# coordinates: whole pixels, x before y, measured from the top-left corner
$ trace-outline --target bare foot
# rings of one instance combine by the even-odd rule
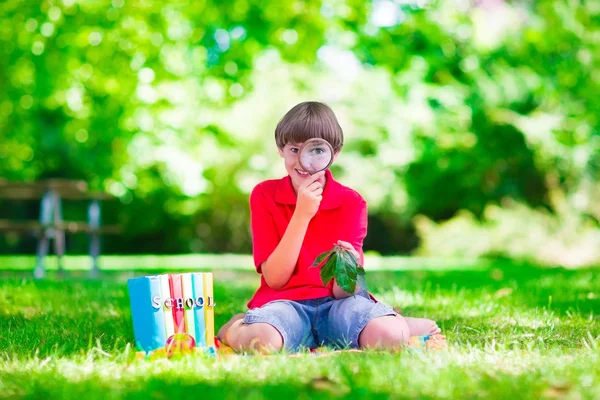
[[[225,340],[227,333],[227,332],[233,323],[238,320],[242,319],[245,317],[245,313],[241,313],[234,316],[224,325],[220,328],[217,337],[221,342],[227,344]]]
[[[415,318],[403,316],[409,328],[410,336],[415,336],[436,335],[441,333],[441,329],[440,329],[435,321],[425,318]]]

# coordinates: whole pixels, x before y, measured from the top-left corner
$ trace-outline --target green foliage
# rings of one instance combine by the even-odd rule
[[[461,211],[451,219],[438,224],[425,217],[418,217],[415,222],[419,235],[423,239],[415,253],[423,256],[476,258],[483,257],[495,257],[499,256],[528,261],[539,265],[575,267],[600,265],[600,230],[593,220],[562,204],[554,214],[544,209],[532,209],[522,204],[515,203],[501,207],[488,205],[483,212],[484,219],[480,220],[468,211]]]
[[[595,3],[552,0],[521,3],[408,2],[311,0],[299,2],[241,0],[194,3],[146,1],[142,4],[114,0],[42,1],[6,0],[0,11],[0,177],[18,181],[60,176],[87,180],[91,187],[118,195],[120,203],[106,206],[106,221],[123,223],[125,236],[104,241],[109,252],[250,252],[247,200],[253,184],[283,174],[273,140],[274,125],[293,104],[308,99],[326,100],[340,117],[347,138],[342,156],[332,166],[337,178],[362,193],[369,202],[370,228],[364,248],[386,254],[410,251],[418,247],[419,239],[413,219],[419,215],[441,223],[463,210],[484,221],[486,208],[512,201],[557,212],[557,192],[571,209],[598,224],[600,215],[595,197],[600,176],[599,63],[599,11]],[[25,238],[1,237],[0,252],[32,252],[33,244]],[[1,203],[0,212],[25,218],[36,217],[36,206]],[[69,251],[85,252],[86,240],[75,238],[69,241]],[[72,206],[73,213],[85,213],[84,207]]]
[[[353,253],[338,245],[331,250],[320,254],[315,260],[311,267],[321,266],[320,277],[325,287],[334,277],[339,286],[346,292],[351,293],[355,292],[358,276],[365,276],[365,272],[364,268],[360,267],[359,263]]]

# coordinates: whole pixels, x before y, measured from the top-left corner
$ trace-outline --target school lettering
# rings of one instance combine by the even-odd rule
[[[206,305],[208,307],[214,307],[216,304],[212,295],[205,298],[201,296],[195,299],[191,298],[167,298],[163,301],[160,296],[155,296],[151,298],[152,303],[152,307],[159,310],[163,306],[169,309],[173,308],[178,309],[183,309],[202,308]]]

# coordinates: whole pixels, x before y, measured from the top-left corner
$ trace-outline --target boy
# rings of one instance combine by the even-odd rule
[[[401,317],[392,307],[373,300],[366,291],[358,285],[355,295],[343,291],[333,279],[326,287],[321,283],[319,268],[309,268],[317,256],[337,244],[353,252],[362,267],[364,260],[362,247],[367,231],[367,203],[357,192],[335,181],[329,169],[312,175],[302,170],[298,162],[299,147],[308,139],[317,137],[327,140],[333,148],[335,161],[343,145],[343,132],[332,110],[324,104],[316,102],[304,102],[293,107],[280,121],[275,131],[275,139],[288,175],[281,179],[264,181],[254,188],[250,197],[253,256],[257,271],[261,276],[261,285],[248,304],[250,311],[236,316],[223,327],[218,335],[219,339],[238,351],[276,351],[284,348],[289,351],[328,345],[356,348],[379,347],[394,349],[406,345],[410,336],[439,334],[439,328],[432,320]]]

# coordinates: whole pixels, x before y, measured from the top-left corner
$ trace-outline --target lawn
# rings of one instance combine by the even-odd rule
[[[511,399],[520,398],[600,398],[600,270],[543,269],[507,262],[495,262],[480,268],[409,269],[371,272],[367,275],[370,290],[380,299],[401,309],[407,316],[425,316],[437,320],[450,342],[449,350],[434,352],[405,352],[397,354],[384,354],[372,352],[335,354],[325,357],[304,356],[295,358],[279,355],[269,357],[195,358],[149,361],[136,360],[129,344],[133,338],[126,279],[142,272],[106,272],[101,280],[91,281],[75,270],[63,281],[51,275],[46,281],[33,281],[25,271],[4,271],[0,283],[0,398],[59,398],[63,399],[166,398],[304,398],[473,398]],[[215,270],[216,323],[218,327],[234,313],[242,311],[258,282],[256,274],[249,271]]]

